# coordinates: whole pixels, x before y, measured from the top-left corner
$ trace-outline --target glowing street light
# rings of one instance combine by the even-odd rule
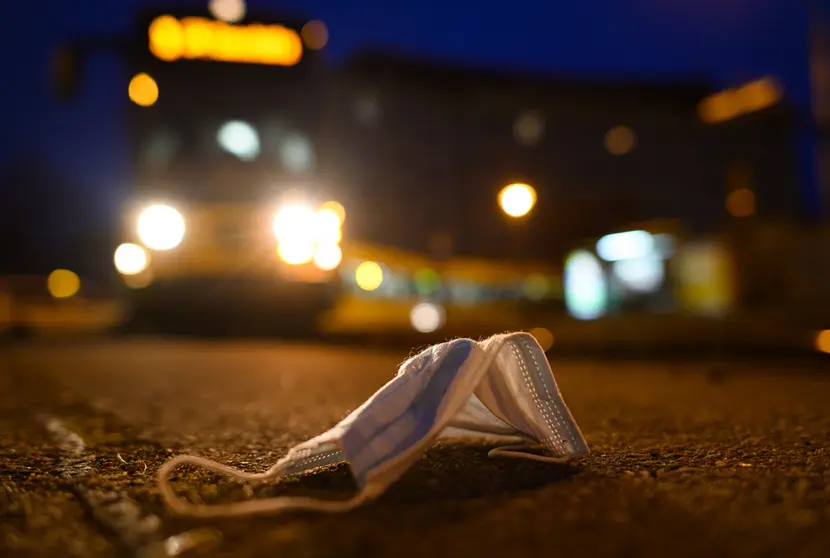
[[[507,186],[500,191],[498,198],[499,204],[503,212],[508,216],[516,218],[525,216],[531,211],[535,204],[537,198],[536,191],[529,185],[521,183],[515,183]]]

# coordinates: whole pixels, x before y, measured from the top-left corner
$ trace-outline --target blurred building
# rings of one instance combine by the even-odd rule
[[[551,78],[474,70],[405,57],[370,53],[353,58],[337,77],[336,95],[331,101],[326,137],[328,174],[350,191],[354,204],[353,233],[360,238],[428,251],[438,236],[454,253],[496,257],[542,257],[559,259],[580,239],[614,231],[629,223],[656,218],[679,219],[690,231],[705,232],[725,226],[731,219],[753,217],[796,219],[801,214],[796,139],[799,122],[776,91],[748,89],[741,99],[757,110],[734,111],[713,119],[705,113],[707,99],[717,92],[702,83],[643,83]],[[517,181],[534,185],[539,202],[527,218],[516,220],[505,217],[496,201],[500,188]],[[766,103],[757,96],[774,93],[777,97]]]

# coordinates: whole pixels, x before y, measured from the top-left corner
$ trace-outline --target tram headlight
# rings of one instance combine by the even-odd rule
[[[330,270],[338,266],[342,257],[339,245],[342,238],[342,228],[343,216],[329,202],[316,209],[310,205],[299,203],[288,204],[278,210],[273,220],[272,229],[278,244],[278,254],[285,263],[296,265],[307,263],[313,259],[315,264],[321,269]]]
[[[143,210],[139,216],[137,224],[137,235],[144,245],[151,249],[161,251],[170,250],[176,247],[182,242],[186,229],[184,217],[178,210],[168,205],[159,204],[150,206]]]

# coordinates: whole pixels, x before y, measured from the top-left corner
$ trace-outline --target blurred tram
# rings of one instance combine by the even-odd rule
[[[370,333],[395,335],[405,333],[475,336],[491,335],[495,331],[529,329],[563,312],[561,273],[557,266],[544,263],[513,263],[504,261],[468,258],[437,259],[413,252],[352,242],[344,246],[344,259],[340,269],[342,288],[341,300],[322,320],[322,329],[332,333]]]
[[[277,20],[249,12],[243,22],[231,23],[192,11],[153,13],[141,17],[127,57],[130,70],[128,121],[133,157],[133,183],[124,207],[122,239],[113,256],[132,318],[168,310],[182,312],[215,306],[250,311],[268,309],[279,315],[312,318],[335,304],[345,215],[336,186],[320,179],[318,149],[324,98],[318,51],[326,33],[319,22]]]

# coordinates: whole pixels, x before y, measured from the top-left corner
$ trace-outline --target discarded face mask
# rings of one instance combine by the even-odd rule
[[[295,447],[270,469],[262,473],[247,473],[201,457],[182,455],[169,460],[159,469],[159,486],[163,500],[173,512],[183,515],[210,517],[254,514],[290,510],[347,511],[379,496],[411,466],[440,435],[458,438],[487,438],[513,444],[494,449],[488,454],[563,463],[571,456],[589,452],[587,444],[562,398],[543,350],[532,336],[525,332],[493,336],[481,342],[465,339],[457,339],[430,347],[402,364],[396,376],[362,405],[329,431]],[[180,465],[195,465],[245,481],[261,481],[298,473],[344,461],[348,463],[361,491],[349,500],[332,501],[288,496],[216,505],[192,504],[177,498],[167,478]],[[540,444],[553,455],[544,456],[526,451]]]

